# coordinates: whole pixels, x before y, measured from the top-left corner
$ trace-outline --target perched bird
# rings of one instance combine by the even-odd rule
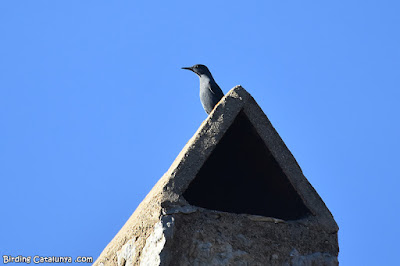
[[[208,68],[205,65],[197,64],[191,67],[182,67],[182,69],[186,69],[192,71],[198,75],[200,79],[200,99],[203,107],[207,114],[210,114],[214,107],[220,100],[224,95],[222,91],[212,76]]]

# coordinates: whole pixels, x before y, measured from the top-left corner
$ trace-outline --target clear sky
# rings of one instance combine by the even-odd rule
[[[206,64],[225,93],[239,83],[253,95],[301,166],[306,176],[333,214],[339,226],[340,265],[393,265],[398,262],[400,227],[399,171],[400,129],[399,123],[400,73],[400,1],[102,1],[1,1],[0,6],[0,186],[1,217],[0,228],[0,255],[47,256],[98,256],[127,220],[144,197],[172,163],[176,156],[206,117],[199,100],[199,81],[195,75],[179,68],[199,63]]]

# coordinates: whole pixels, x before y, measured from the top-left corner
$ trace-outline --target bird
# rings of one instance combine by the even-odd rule
[[[191,67],[182,67],[182,69],[191,70],[199,76],[200,82],[200,99],[205,112],[209,115],[212,111],[215,106],[221,99],[224,95],[223,92],[215,81],[211,73],[208,68],[204,65],[200,64],[197,64]]]

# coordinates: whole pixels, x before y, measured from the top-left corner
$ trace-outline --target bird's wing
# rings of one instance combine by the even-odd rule
[[[216,82],[215,84],[214,82],[213,86],[209,86],[209,90],[215,95],[222,95],[221,98],[224,95],[222,91]]]

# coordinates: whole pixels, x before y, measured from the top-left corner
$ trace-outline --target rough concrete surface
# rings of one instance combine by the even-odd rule
[[[241,86],[237,86],[225,95],[182,150],[169,169],[152,189],[119,232],[103,251],[94,265],[338,265],[337,258],[339,249],[337,237],[338,227],[331,214],[320,197],[304,176],[296,161],[273,127],[268,119],[254,100]],[[306,209],[299,217],[287,220],[276,217],[261,216],[241,210],[236,213],[220,211],[212,205],[210,209],[192,205],[182,196],[198,175],[204,163],[208,160],[224,135],[234,122],[240,112],[250,122],[284,176],[286,182],[276,183],[283,192],[287,192],[289,197],[299,199]],[[252,177],[242,173],[231,177],[236,179],[245,178],[251,183]],[[246,203],[250,195],[236,194]],[[274,199],[267,199],[264,206],[275,204]],[[204,197],[212,193],[204,190]],[[285,202],[282,207],[291,210]],[[224,187],[220,187],[219,191],[224,194]],[[233,207],[227,201],[224,206]]]

